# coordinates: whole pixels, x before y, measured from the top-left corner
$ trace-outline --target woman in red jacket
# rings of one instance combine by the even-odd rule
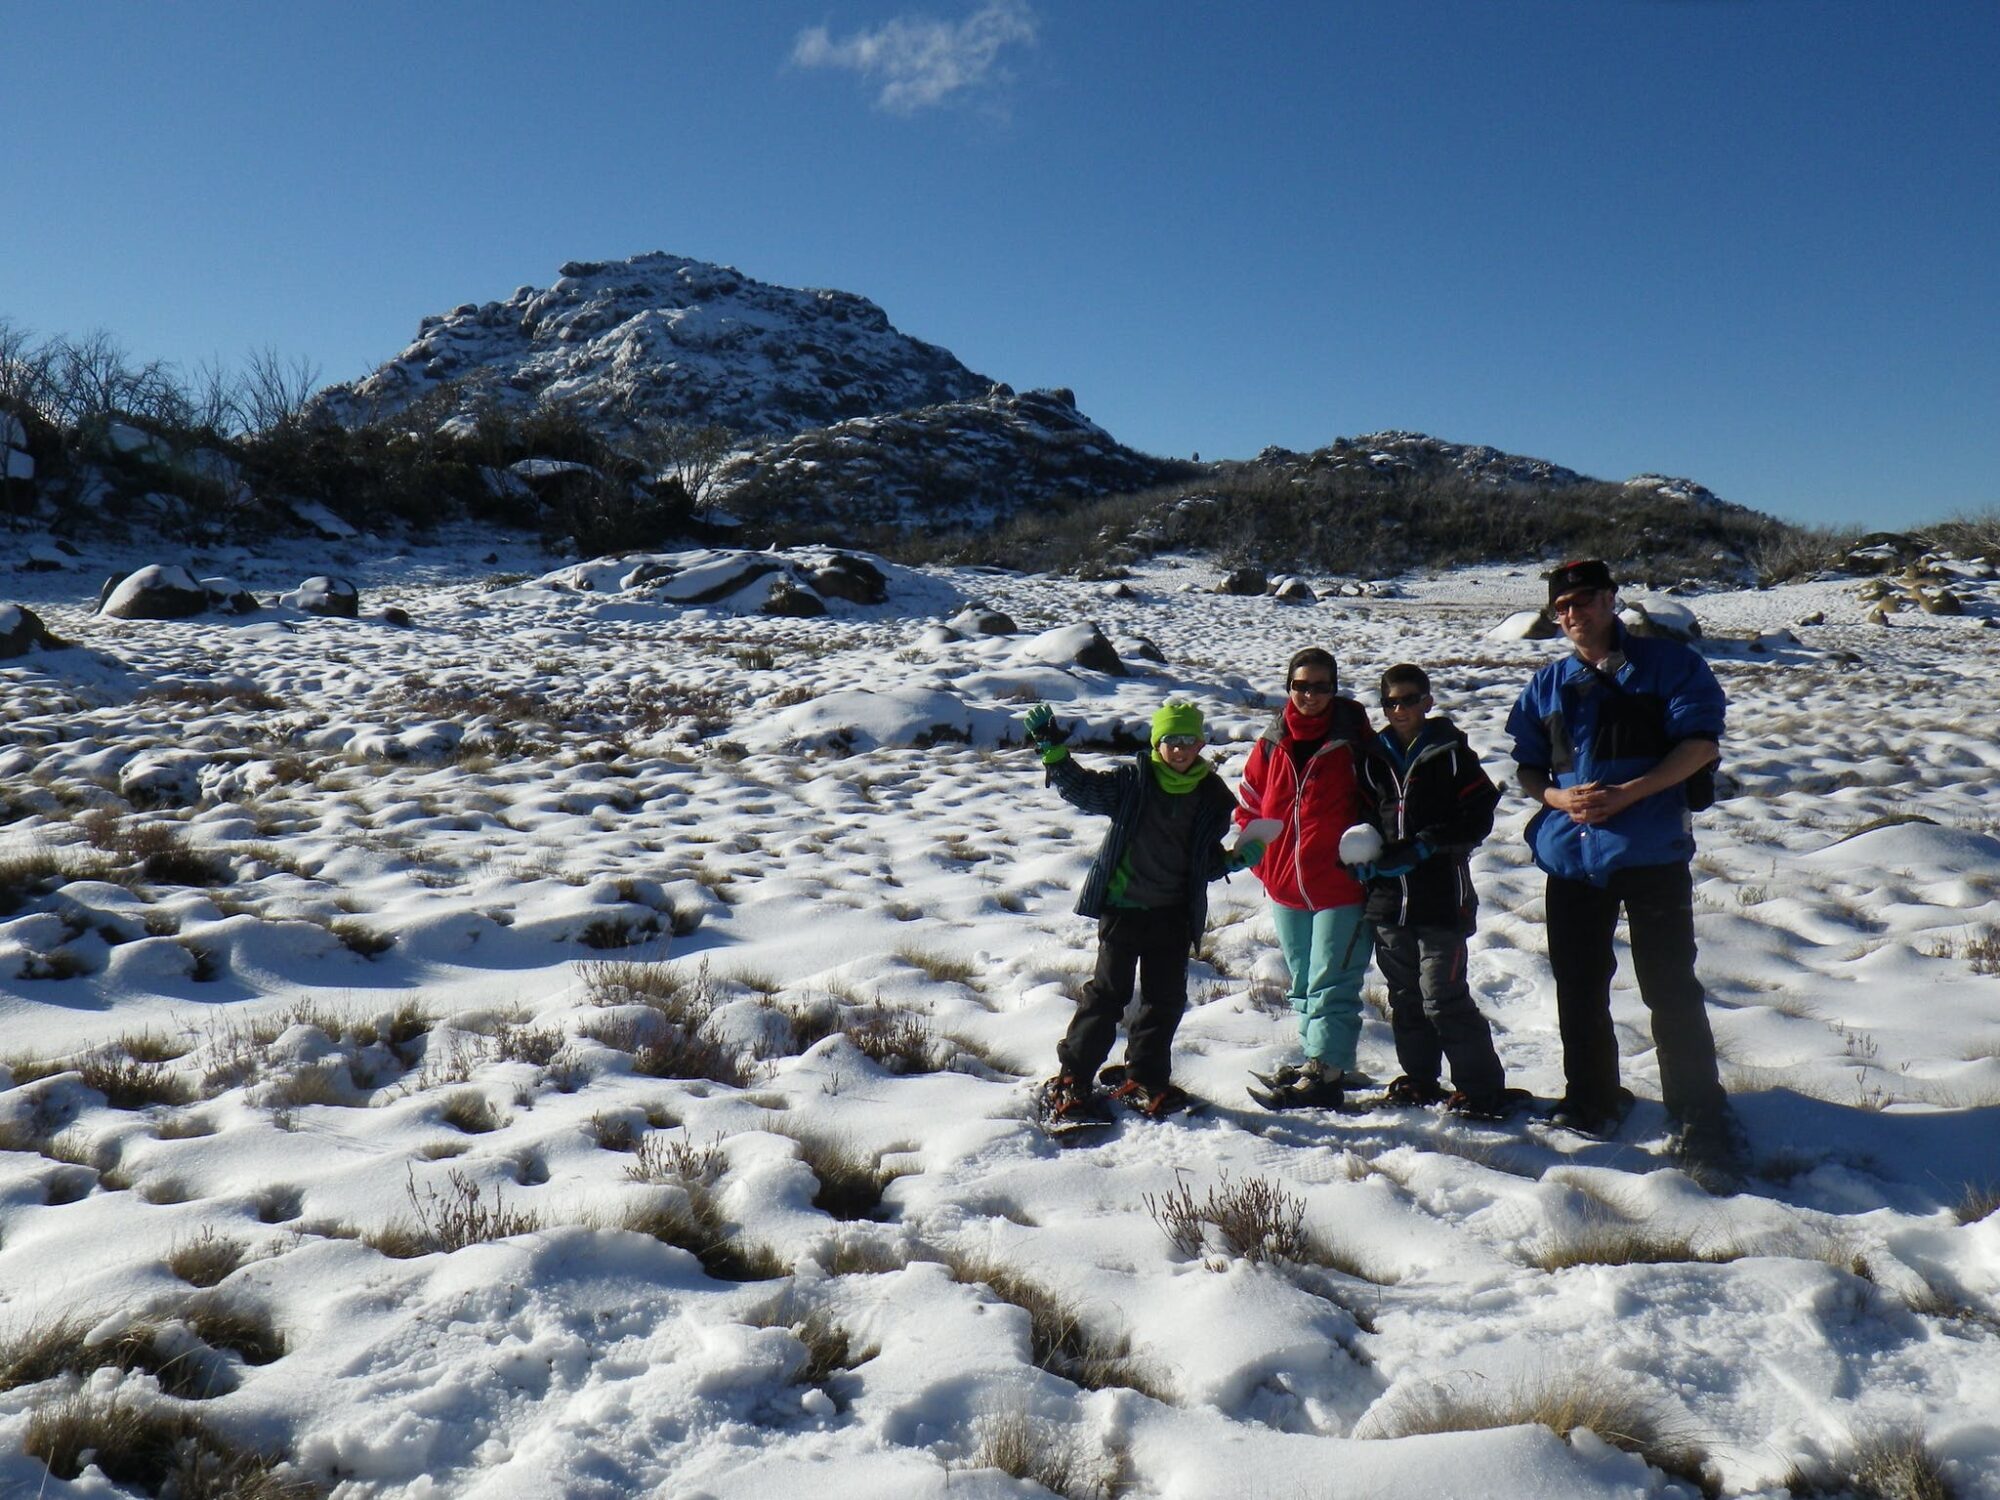
[[[1376,737],[1364,709],[1338,694],[1336,662],[1331,652],[1314,646],[1294,654],[1286,672],[1287,703],[1253,747],[1244,771],[1237,822],[1272,817],[1282,825],[1255,868],[1271,899],[1274,923],[1291,976],[1289,995],[1298,1020],[1305,1061],[1282,1068],[1268,1079],[1272,1091],[1252,1095],[1273,1108],[1336,1107],[1343,1101],[1343,1082],[1354,1072],[1361,1025],[1361,986],[1371,955],[1371,932],[1364,918],[1365,889],[1338,857],[1339,840],[1347,828],[1367,821],[1359,764]]]

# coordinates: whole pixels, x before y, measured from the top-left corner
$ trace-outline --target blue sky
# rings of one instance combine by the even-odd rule
[[[877,300],[899,327],[1016,386],[1069,384],[1087,413],[1135,447],[1215,458],[1399,426],[1543,457],[1604,477],[1667,471],[1794,520],[1893,527],[2000,503],[2000,5],[1962,0],[1896,6],[1828,0],[1298,0],[952,0],[528,5],[486,0],[143,4],[5,4],[0,107],[0,317],[44,334],[109,330],[135,355],[191,365],[268,346],[349,379],[399,351],[423,315],[551,281],[562,261],[666,249],[785,284],[842,287]]]

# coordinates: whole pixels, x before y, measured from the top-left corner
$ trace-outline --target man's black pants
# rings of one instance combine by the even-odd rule
[[[1169,1079],[1171,1042],[1188,1000],[1186,975],[1190,940],[1185,910],[1111,908],[1100,918],[1097,963],[1057,1054],[1062,1071],[1084,1081],[1093,1080],[1113,1048],[1120,1019],[1133,998],[1136,975],[1141,1001],[1126,1040],[1127,1076],[1150,1089],[1162,1088]]]
[[[1623,905],[1638,988],[1650,1014],[1665,1107],[1678,1120],[1720,1109],[1725,1104],[1703,989],[1696,975],[1691,873],[1686,863],[1634,867],[1614,872],[1605,888],[1549,875],[1546,891],[1546,927],[1551,965],[1554,973],[1568,1097],[1593,1109],[1611,1111],[1618,1086],[1618,1053],[1610,1006],[1610,988],[1616,965],[1613,943],[1619,909]]]

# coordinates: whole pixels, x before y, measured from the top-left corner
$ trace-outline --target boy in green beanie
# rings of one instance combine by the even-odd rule
[[[1095,1084],[1137,983],[1141,1003],[1126,1042],[1126,1065],[1111,1097],[1153,1116],[1185,1107],[1189,1097],[1169,1080],[1171,1042],[1187,1003],[1187,958],[1204,930],[1209,882],[1257,860],[1264,847],[1252,840],[1231,854],[1222,845],[1236,810],[1235,799],[1200,754],[1207,740],[1201,712],[1191,703],[1169,700],[1152,718],[1150,750],[1112,771],[1090,771],[1075,764],[1050,706],[1039,702],[1024,716],[1028,739],[1038,748],[1049,784],[1072,806],[1112,818],[1074,909],[1100,923],[1096,967],[1058,1051],[1059,1072],[1042,1087],[1044,1116],[1058,1124],[1106,1116]]]

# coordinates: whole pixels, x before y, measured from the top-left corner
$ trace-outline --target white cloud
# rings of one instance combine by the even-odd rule
[[[1012,43],[1033,44],[1038,23],[1026,0],[988,0],[979,10],[957,23],[922,17],[897,18],[878,28],[835,40],[824,25],[807,29],[797,36],[790,61],[799,67],[845,68],[880,86],[876,105],[893,113],[908,114],[943,102],[954,95],[997,83],[1006,76],[998,66],[1000,50]]]

